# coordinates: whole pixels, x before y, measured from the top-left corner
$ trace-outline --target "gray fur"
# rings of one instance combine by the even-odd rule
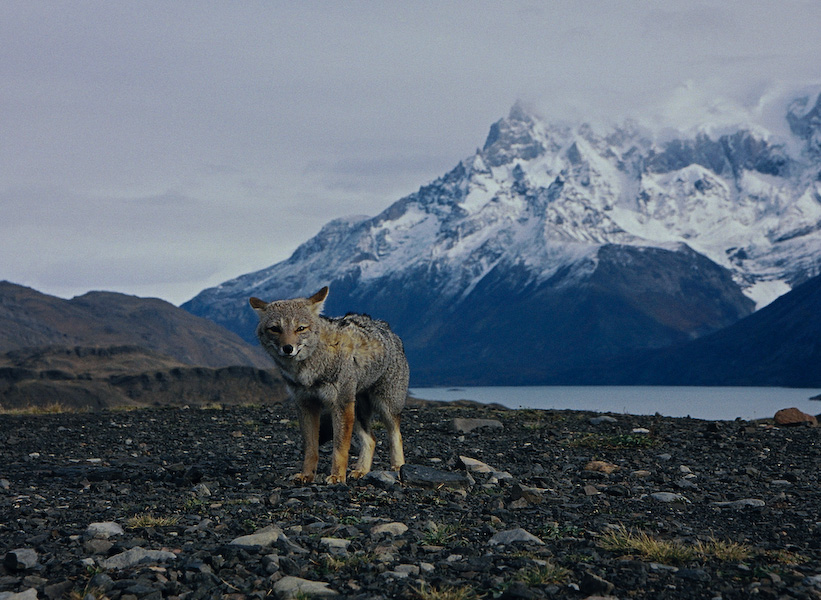
[[[375,443],[370,427],[372,417],[382,421],[388,433],[391,467],[398,470],[404,462],[399,417],[407,396],[409,369],[401,340],[384,321],[376,320],[365,315],[349,314],[344,317],[330,319],[319,315],[328,292],[327,286],[311,297],[266,303],[253,297],[249,302],[261,318],[256,332],[262,346],[272,357],[280,370],[297,407],[304,441],[305,455],[302,470],[294,478],[300,482],[309,482],[315,479],[318,457],[320,415],[324,410],[330,413],[333,426],[334,449],[331,473],[325,481],[332,483],[345,481],[351,435],[355,431],[361,442],[359,458],[351,476],[358,479],[370,471]]]

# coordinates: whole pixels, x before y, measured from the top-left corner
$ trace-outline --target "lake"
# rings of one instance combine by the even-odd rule
[[[674,387],[652,386],[523,386],[519,387],[485,387],[411,388],[410,395],[421,399],[445,401],[464,399],[485,403],[498,403],[510,408],[565,409],[634,414],[659,414],[675,417],[689,416],[709,420],[732,420],[738,418],[749,420],[772,417],[778,409],[795,407],[807,413],[815,415],[821,412],[821,402],[808,399],[821,393],[821,389],[774,388],[762,387]]]

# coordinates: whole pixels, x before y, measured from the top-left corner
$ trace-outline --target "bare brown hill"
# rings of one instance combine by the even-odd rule
[[[217,404],[262,404],[283,401],[285,394],[281,379],[274,371],[247,366],[233,366],[214,368],[187,365],[169,357],[134,346],[114,347],[48,347],[19,350],[0,355],[0,410],[42,408],[54,405],[74,409],[94,409],[156,405],[167,406]]]
[[[0,353],[30,347],[57,346],[137,346],[166,355],[188,365],[219,367],[242,365],[268,369],[273,365],[263,351],[242,340],[239,336],[206,319],[198,317],[167,302],[154,298],[144,298],[109,292],[92,292],[67,300],[44,294],[30,288],[3,281],[0,285]]]
[[[107,292],[92,292],[68,301],[17,285],[0,281],[0,353],[0,394],[0,410],[59,405],[67,407],[95,409],[126,406],[198,404],[260,404],[281,401],[285,395],[283,382],[264,353],[223,328],[158,299],[148,299]]]

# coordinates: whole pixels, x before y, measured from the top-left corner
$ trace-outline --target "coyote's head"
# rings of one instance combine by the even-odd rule
[[[329,291],[327,286],[309,298],[300,298],[267,303],[255,297],[250,298],[249,302],[260,318],[257,334],[264,349],[275,358],[285,361],[299,361],[307,359],[317,347],[319,340],[319,316]]]

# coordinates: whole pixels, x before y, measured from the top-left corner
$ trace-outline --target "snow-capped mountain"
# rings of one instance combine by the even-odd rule
[[[203,292],[182,307],[226,326],[252,340],[256,317],[247,306],[248,295],[271,299],[306,295],[330,283],[329,315],[344,310],[364,311],[389,320],[405,339],[412,365],[425,381],[548,382],[544,375],[587,361],[645,347],[659,347],[726,326],[821,271],[821,95],[816,103],[795,101],[786,120],[802,149],[795,153],[760,129],[741,128],[718,135],[707,132],[661,142],[633,122],[605,129],[549,124],[517,104],[506,118],[492,125],[484,146],[445,175],[374,216],[333,220],[285,261]],[[445,375],[461,368],[464,377]]]

